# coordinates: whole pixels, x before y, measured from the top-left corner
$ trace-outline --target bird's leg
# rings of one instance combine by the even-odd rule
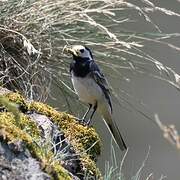
[[[86,124],[89,125],[91,121],[93,116],[97,109],[97,102],[96,102],[93,108],[93,111],[89,119]]]
[[[84,121],[92,107],[92,104],[89,104],[89,107],[82,118],[81,121],[84,122]]]

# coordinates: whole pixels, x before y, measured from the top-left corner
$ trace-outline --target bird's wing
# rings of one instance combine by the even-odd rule
[[[112,112],[112,105],[110,96],[111,94],[111,90],[106,79],[104,75],[100,70],[97,64],[93,61],[91,61],[89,68],[90,66],[90,75],[96,82],[101,88],[106,98],[111,109]]]

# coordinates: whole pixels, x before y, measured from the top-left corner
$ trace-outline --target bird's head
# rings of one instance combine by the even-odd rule
[[[79,45],[75,45],[71,47],[66,47],[65,50],[68,54],[69,53],[73,55],[73,59],[76,61],[86,61],[93,60],[93,56],[91,50],[85,46]]]

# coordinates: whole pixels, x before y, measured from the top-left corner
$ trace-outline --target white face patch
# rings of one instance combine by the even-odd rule
[[[90,50],[87,50],[84,46],[80,45],[76,45],[71,48],[74,49],[76,51],[79,56],[80,57],[85,58],[89,58],[91,61],[92,59],[91,55],[89,51]]]

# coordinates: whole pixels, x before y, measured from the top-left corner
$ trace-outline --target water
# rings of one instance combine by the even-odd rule
[[[123,167],[123,171],[128,178],[135,174],[145,158],[150,145],[150,153],[144,169],[142,175],[141,179],[145,179],[150,172],[154,173],[154,179],[160,178],[161,174],[165,175],[170,180],[176,180],[180,179],[180,160],[179,151],[163,138],[162,132],[150,121],[146,119],[134,112],[129,113],[125,110],[116,108],[116,112],[115,116],[119,123],[119,127],[121,128],[126,141],[129,146],[129,151]],[[123,90],[133,95],[137,99],[141,99],[148,106],[149,112],[157,112],[163,123],[168,124],[174,124],[180,132],[179,110],[180,104],[180,93],[173,87],[166,83],[143,75],[139,75],[129,71],[124,72],[124,74],[132,79],[128,85],[123,86],[122,82],[113,82],[114,84],[119,84]],[[153,57],[156,57],[159,61],[175,70],[178,73],[180,73],[179,51],[173,50],[164,45],[156,45],[150,41],[145,43],[144,51],[148,53]],[[159,25],[159,28],[165,33],[170,33],[179,32],[180,26],[180,18],[163,16],[162,13],[153,13],[151,17],[154,22]],[[142,21],[138,21],[138,22],[126,25],[126,28],[138,32],[150,32],[149,26],[144,24]],[[174,1],[159,1],[159,6],[168,8],[180,12],[180,6]],[[107,154],[110,154],[110,149],[107,153],[107,149],[110,145],[104,142],[106,151],[104,153],[103,161],[108,158]],[[179,38],[175,38],[168,41],[179,47],[180,43]],[[117,158],[121,159],[121,152],[117,152]],[[105,136],[107,133],[101,133]],[[99,163],[101,167],[101,169],[103,164]]]

